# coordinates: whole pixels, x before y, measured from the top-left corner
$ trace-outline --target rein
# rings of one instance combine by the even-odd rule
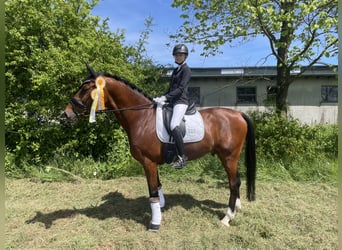
[[[116,109],[107,109],[99,111],[97,111],[98,113],[107,112],[117,112],[129,110],[137,110],[148,109],[148,107],[153,105],[154,107],[155,103],[154,102],[150,102],[150,103],[138,105],[137,106],[133,106],[124,108]]]
[[[150,105],[151,106],[155,107],[155,103],[154,102],[150,102],[150,103],[143,104],[135,106],[128,107],[117,109],[108,109],[96,111],[96,113],[103,113],[114,112],[118,112],[130,110],[137,110],[148,109]],[[76,99],[72,98],[70,102],[74,105],[77,106],[81,107],[84,109],[86,108],[85,105],[80,102],[79,103]],[[86,113],[82,113],[78,115],[89,116],[90,116],[90,113],[84,114]],[[77,114],[79,113],[77,112],[73,111]]]

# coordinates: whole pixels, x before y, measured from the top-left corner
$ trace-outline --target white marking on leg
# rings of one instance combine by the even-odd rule
[[[160,201],[160,206],[161,208],[165,207],[165,200],[162,189],[161,187],[159,190],[158,188],[158,192]]]
[[[161,220],[162,216],[161,213],[160,202],[152,202],[150,203],[152,214],[151,224],[155,225],[159,225],[161,224]]]
[[[235,210],[233,213],[230,207],[228,207],[227,213],[223,219],[221,221],[224,225],[229,226],[229,221],[233,219],[234,218],[236,213]]]
[[[241,210],[242,206],[241,205],[241,200],[238,198],[237,198],[235,206],[235,210],[237,211]]]
[[[229,227],[230,225],[229,224],[229,220],[230,220],[228,216],[226,215],[221,221],[225,226]]]
[[[233,212],[230,207],[228,207],[227,214],[228,217],[229,215],[230,220],[234,218],[236,213],[236,211]]]

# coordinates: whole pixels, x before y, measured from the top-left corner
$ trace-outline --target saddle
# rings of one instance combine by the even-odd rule
[[[163,117],[163,121],[165,128],[169,135],[171,135],[171,130],[170,125],[172,117],[173,111],[173,109],[171,105],[165,104],[167,105],[163,105],[162,109]],[[190,103],[186,111],[185,115],[193,115],[197,112],[196,107],[194,102]],[[185,120],[184,117],[183,118],[179,127],[180,127],[183,138],[186,134]],[[171,137],[170,140],[171,142]]]
[[[204,125],[203,120],[201,114],[197,111],[194,103],[188,106],[188,108],[185,114],[181,123],[181,127],[183,136],[184,143],[198,142],[203,139],[204,135]],[[170,140],[171,138],[170,123],[172,115],[172,108],[161,104],[158,104],[156,108],[156,128],[157,136],[160,141],[164,143],[174,143]]]
[[[173,111],[171,107],[167,105],[157,104],[156,113],[156,131],[158,139],[162,142],[162,148],[164,160],[167,164],[173,162],[177,154],[175,145],[171,135],[170,123],[172,116]],[[197,142],[202,140],[204,136],[204,125],[202,117],[200,113],[196,109],[195,103],[191,103],[188,107],[180,126],[182,132],[184,143],[190,143]]]

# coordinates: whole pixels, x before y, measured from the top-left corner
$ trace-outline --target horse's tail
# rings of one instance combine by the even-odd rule
[[[250,202],[251,201],[255,200],[255,190],[256,168],[256,158],[255,141],[255,137],[254,128],[253,124],[251,120],[246,114],[242,113],[242,116],[245,120],[247,124],[247,134],[246,138],[245,157],[246,174],[247,178],[247,198]]]

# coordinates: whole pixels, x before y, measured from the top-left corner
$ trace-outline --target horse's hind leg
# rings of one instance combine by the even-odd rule
[[[158,193],[159,197],[160,207],[163,208],[165,207],[165,200],[162,188],[162,184],[161,184],[159,176],[159,172],[157,172],[158,184]]]
[[[225,161],[222,161],[228,176],[230,194],[227,212],[225,216],[221,221],[224,225],[229,226],[229,221],[233,219],[235,216],[237,210],[241,209],[240,192],[240,188],[241,182],[238,170],[238,159],[239,158],[235,157],[233,159],[229,159]]]

